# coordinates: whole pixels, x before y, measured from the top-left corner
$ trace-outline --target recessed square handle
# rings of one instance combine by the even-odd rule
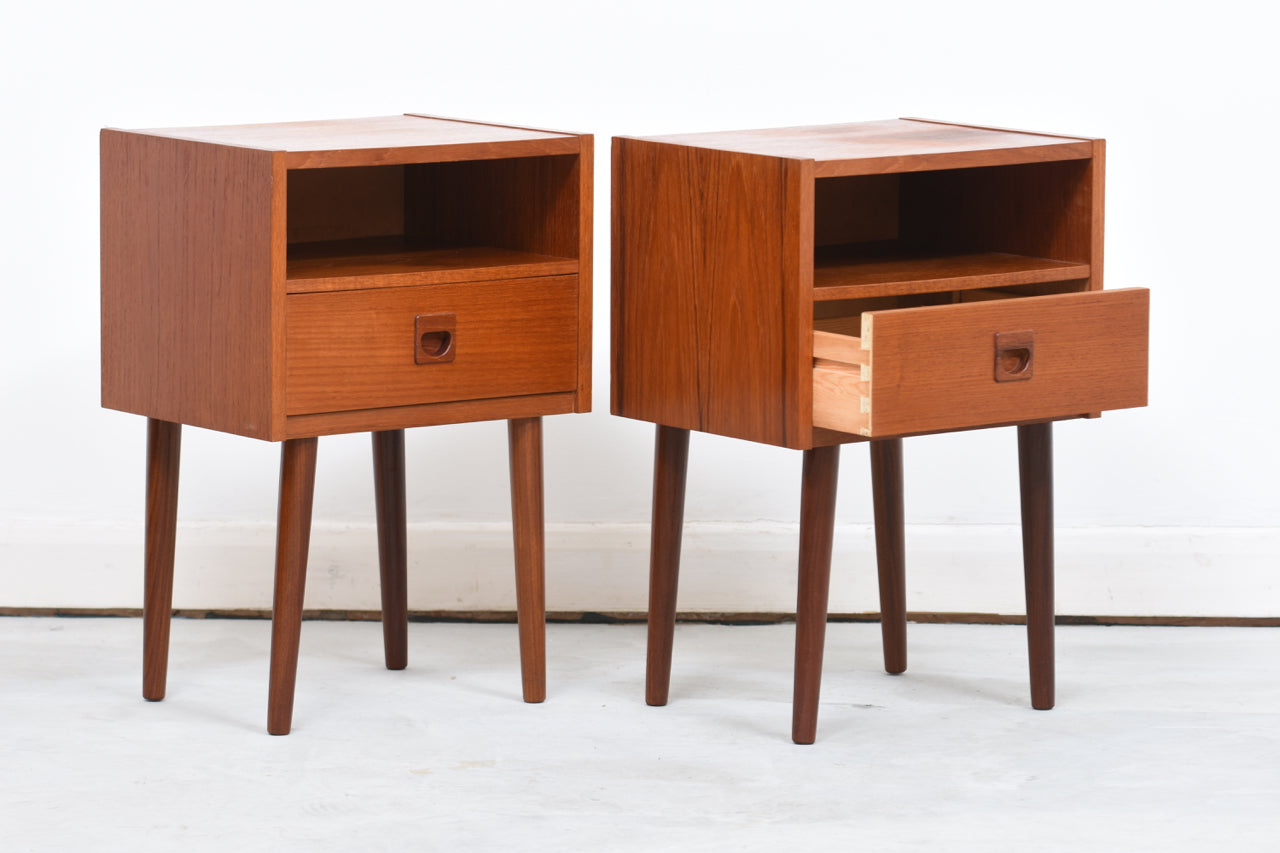
[[[414,359],[416,364],[430,364],[450,362],[454,361],[456,350],[456,317],[452,312],[441,314],[421,314],[415,316],[414,333]]]
[[[1028,380],[1032,378],[1034,355],[1034,331],[1024,331],[995,333],[994,378],[997,382]]]

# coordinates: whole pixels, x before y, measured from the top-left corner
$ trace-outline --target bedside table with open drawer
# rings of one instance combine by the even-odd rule
[[[906,668],[901,445],[904,436],[999,425],[1018,425],[1033,706],[1053,706],[1051,421],[1146,404],[1148,293],[1140,289],[1102,291],[1104,142],[1096,140],[906,119],[853,124],[615,139],[613,150],[613,413],[657,423],[647,700],[660,705],[667,701],[689,430],[804,450],[793,739],[806,744],[815,738],[839,445],[870,438],[886,669],[897,673]]]

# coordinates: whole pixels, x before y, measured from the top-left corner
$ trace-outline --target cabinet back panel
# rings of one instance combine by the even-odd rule
[[[1093,263],[1093,171],[1090,160],[1068,160],[1059,162],[913,173],[901,176],[901,232],[904,240],[947,249],[1003,252],[1081,263]]]
[[[868,175],[817,179],[815,183],[815,204],[814,239],[815,247],[874,241],[892,240],[898,238],[899,198],[899,175]]]
[[[405,209],[407,238],[429,244],[483,245],[575,258],[579,256],[579,159],[577,155],[555,156],[424,164],[407,167]]]
[[[287,233],[289,243],[341,240],[377,236],[398,235],[404,233],[404,165],[292,170],[288,171],[287,208]]]

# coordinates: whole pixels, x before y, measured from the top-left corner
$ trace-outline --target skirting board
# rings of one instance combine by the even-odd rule
[[[1141,528],[1091,527],[1057,529],[1057,611],[1067,616],[1280,617],[1280,528]],[[11,520],[0,524],[0,608],[136,609],[142,602],[142,531],[139,526]],[[786,524],[691,523],[685,528],[679,599],[681,612],[775,613],[795,610],[797,528]],[[1011,525],[921,525],[908,527],[907,609],[931,613],[1023,613],[1019,528]],[[511,535],[508,524],[410,524],[409,607],[417,611],[508,611],[514,609]],[[552,524],[547,531],[547,608],[552,611],[642,612],[647,602],[648,525],[641,524]],[[174,607],[195,610],[270,609],[275,538],[273,524],[180,524],[178,536]],[[317,523],[313,529],[305,607],[317,610],[377,610],[379,605],[376,539],[373,525]],[[865,613],[878,611],[873,535],[869,525],[836,527],[830,605],[832,613]]]

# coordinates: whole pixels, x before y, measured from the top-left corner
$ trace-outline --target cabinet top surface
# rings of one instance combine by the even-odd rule
[[[1091,156],[1092,140],[1087,138],[968,126],[920,119],[895,119],[845,124],[716,132],[643,137],[648,141],[775,157],[817,161],[821,175],[823,164],[831,164],[831,172],[851,173],[864,170],[854,164],[891,161],[900,164],[908,158],[943,160],[950,156],[963,159],[982,154],[995,162],[1005,158],[1012,162],[1034,159],[1076,159]]]
[[[415,148],[439,145],[456,145],[572,139],[574,134],[415,115],[240,125],[142,129],[131,132],[225,145],[291,152],[308,152],[337,150]]]

